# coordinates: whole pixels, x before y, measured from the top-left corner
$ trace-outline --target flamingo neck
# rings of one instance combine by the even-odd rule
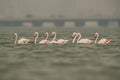
[[[80,41],[81,37],[81,34],[79,32],[77,42]]]
[[[77,35],[75,35],[75,37],[73,39],[72,43],[75,43],[75,41],[77,37]]]
[[[44,39],[47,40],[49,35],[47,34],[46,38]]]
[[[17,42],[18,36],[16,35],[14,43],[17,44]]]
[[[56,37],[56,33],[55,33],[53,38],[52,41],[55,41]]]
[[[97,41],[99,37],[99,35],[97,35],[95,40],[94,43],[97,43]]]
[[[35,45],[37,43],[38,35],[37,35],[34,40]]]

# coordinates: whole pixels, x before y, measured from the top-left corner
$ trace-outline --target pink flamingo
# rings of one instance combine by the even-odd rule
[[[98,41],[97,41],[99,37],[99,33],[96,32],[95,35],[96,39],[95,39],[94,43],[101,44],[108,44],[112,41],[109,39],[101,39]]]

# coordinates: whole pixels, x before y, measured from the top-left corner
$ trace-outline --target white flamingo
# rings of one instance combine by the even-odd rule
[[[48,40],[48,37],[49,35],[47,31],[44,35],[45,35],[45,39],[40,41],[39,44],[47,44],[51,42]]]
[[[108,44],[112,41],[109,39],[100,39],[98,42],[99,37],[99,33],[96,32],[95,35],[96,39],[95,39],[94,43],[101,44]]]
[[[79,33],[77,33],[78,35],[77,43],[90,44],[94,41],[91,40],[86,38],[85,39],[81,39],[81,34]]]
[[[13,37],[15,41],[13,42],[16,44],[27,44],[30,40],[31,39],[27,39],[22,37],[22,38],[18,40],[18,36],[16,32],[15,34],[14,32]]]
[[[50,43],[62,44],[66,44],[69,40],[63,39],[59,39],[58,41],[54,40],[56,39],[56,32],[52,32],[51,35],[54,36],[51,42]]]
[[[75,43],[75,41],[78,35],[76,32],[73,32],[72,35],[72,39],[73,37],[72,43]]]

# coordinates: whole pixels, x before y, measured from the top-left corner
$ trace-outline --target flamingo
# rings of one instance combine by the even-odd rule
[[[56,37],[56,32],[52,32],[51,35],[54,36],[51,42],[50,43],[62,44],[66,44],[69,40],[64,39],[60,39],[57,41],[55,41]]]
[[[90,44],[94,41],[91,40],[86,38],[85,39],[81,39],[81,34],[79,33],[77,33],[78,35],[77,43]]]
[[[99,37],[99,33],[96,32],[95,35],[96,39],[95,39],[94,43],[101,44],[108,44],[112,41],[109,39],[101,39],[98,41],[97,41]]]
[[[14,41],[15,39],[14,43],[17,44],[29,44],[27,43],[31,40],[29,39],[27,39],[23,37],[22,38],[18,40],[18,36],[17,33],[14,33],[13,36]]]
[[[48,44],[49,42],[48,37],[49,35],[47,31],[44,35],[47,37],[45,39],[40,41],[39,44]]]
[[[53,36],[53,39],[48,43],[57,43],[56,39],[55,41],[56,37],[56,33],[54,31],[53,33],[52,31],[51,36]]]
[[[75,43],[75,41],[78,35],[76,32],[73,32],[72,35],[73,38],[72,43]]]

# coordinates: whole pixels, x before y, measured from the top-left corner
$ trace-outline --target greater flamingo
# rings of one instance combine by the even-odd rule
[[[99,37],[99,33],[96,32],[95,34],[95,38],[96,38],[94,42],[94,43],[101,44],[108,44],[112,41],[109,39],[100,39],[98,42]]]
[[[22,38],[18,40],[18,36],[17,33],[14,33],[13,36],[14,41],[15,39],[14,43],[17,44],[27,44],[30,40],[31,39],[27,39],[22,37]]]
[[[51,42],[50,43],[62,44],[66,44],[69,40],[63,39],[58,39],[56,42],[55,38],[56,40],[56,32],[52,32],[51,35],[54,36]]]
[[[49,42],[48,37],[49,35],[47,31],[44,35],[45,37],[45,39],[40,41],[39,44],[48,44],[50,41]]]

